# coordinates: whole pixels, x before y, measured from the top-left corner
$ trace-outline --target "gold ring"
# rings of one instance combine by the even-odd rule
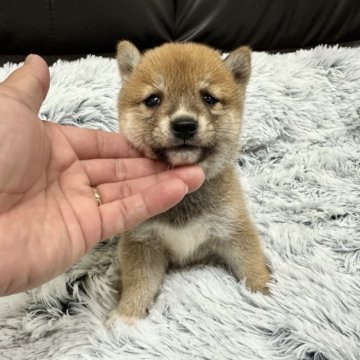
[[[93,187],[93,190],[95,198],[99,207],[100,206],[103,204],[102,201],[100,194],[97,188],[95,187]]]

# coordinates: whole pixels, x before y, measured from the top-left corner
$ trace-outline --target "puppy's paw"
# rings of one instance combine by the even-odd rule
[[[105,326],[109,329],[113,328],[117,322],[120,322],[120,315],[117,310],[112,310],[114,311],[111,311],[106,321],[105,322]]]
[[[252,277],[248,277],[246,280],[246,284],[249,289],[253,292],[259,292],[265,295],[271,294],[269,289],[268,284],[270,281],[271,274],[267,267],[259,274],[253,275]]]
[[[270,293],[269,287],[268,287],[267,283],[255,282],[254,284],[253,282],[251,283],[247,282],[247,285],[249,289],[253,292],[259,292],[265,295],[269,295]]]
[[[140,318],[133,316],[128,316],[121,313],[116,309],[114,309],[109,315],[109,316],[105,323],[105,326],[110,329],[114,327],[118,323],[124,324],[127,325],[134,325]]]

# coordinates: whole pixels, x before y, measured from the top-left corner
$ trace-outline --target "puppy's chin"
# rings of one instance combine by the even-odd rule
[[[188,145],[182,146],[176,146],[167,148],[153,149],[153,152],[156,158],[166,162],[172,166],[178,166],[191,165],[198,164],[206,158],[208,153],[208,149],[206,148],[199,147]]]
[[[180,148],[171,148],[167,150],[166,149],[165,155],[166,153],[166,161],[171,165],[176,166],[180,166],[197,164],[202,158],[202,152],[203,152],[201,148],[184,148],[186,149]]]

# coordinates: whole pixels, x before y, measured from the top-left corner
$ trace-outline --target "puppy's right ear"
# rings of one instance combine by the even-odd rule
[[[139,50],[131,42],[127,41],[120,41],[117,46],[117,59],[120,72],[122,80],[125,81],[131,74],[139,62],[141,57]]]
[[[251,70],[251,52],[250,48],[246,46],[243,46],[233,51],[227,56],[225,60],[224,59],[225,64],[232,73],[234,79],[238,85],[246,85],[249,79]]]

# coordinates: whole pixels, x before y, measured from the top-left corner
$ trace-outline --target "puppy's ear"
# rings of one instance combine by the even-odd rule
[[[139,62],[141,57],[139,50],[131,42],[127,41],[120,41],[117,46],[117,59],[120,72],[122,80],[125,81],[131,74]]]
[[[233,51],[225,58],[224,63],[232,73],[235,80],[239,85],[246,85],[249,79],[251,71],[251,51],[249,47],[243,46]]]

